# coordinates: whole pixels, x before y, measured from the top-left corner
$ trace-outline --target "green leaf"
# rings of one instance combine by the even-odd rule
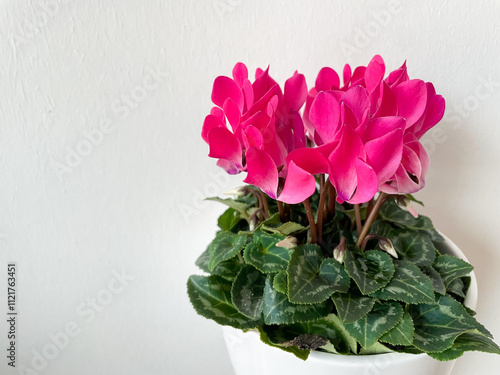
[[[215,275],[207,276],[201,276],[193,275],[189,277],[187,286],[188,290],[188,295],[193,306],[197,313],[222,325],[229,325],[236,328],[243,329],[247,329],[254,328],[262,324],[262,319],[255,320],[249,319],[238,311],[231,301],[231,282]]]
[[[419,215],[418,218],[414,218],[410,213],[401,209],[393,199],[385,203],[380,210],[380,215],[382,219],[393,223],[401,227],[415,230],[427,235],[435,242],[443,242],[444,238],[436,231],[430,219],[423,215]]]
[[[308,357],[310,352],[309,350],[304,350],[296,348],[298,347],[293,346],[289,347],[285,347],[281,345],[273,343],[270,339],[268,334],[265,330],[265,326],[258,328],[260,334],[260,338],[262,342],[270,346],[278,348],[286,352],[292,353],[293,354],[298,358],[305,361]]]
[[[417,203],[422,206],[424,206],[424,203],[422,201],[418,200],[411,194],[406,194],[406,195],[409,199],[411,201]]]
[[[272,276],[268,275],[266,280],[266,284],[264,292],[264,303],[263,307],[264,319],[265,324],[291,324],[299,322],[313,321],[327,316],[330,312],[333,306],[333,304],[328,300],[322,303],[307,305],[294,304],[288,301],[288,296],[277,291],[273,287]]]
[[[336,353],[345,354],[351,353],[349,340],[352,340],[352,337],[348,337],[346,332],[336,325],[335,322],[327,317],[312,322],[298,323],[287,325],[282,325],[264,326],[263,329],[268,335],[271,342],[275,344],[283,344],[291,341],[303,335],[312,335],[326,338],[333,346],[332,350]]]
[[[375,342],[374,344],[366,348],[361,348],[359,355],[366,355],[381,354],[394,352],[395,351],[391,349],[379,342]]]
[[[463,298],[467,297],[466,296],[463,290],[464,288],[464,284],[461,278],[457,278],[451,282],[450,283],[447,288],[448,291],[454,294]]]
[[[403,316],[403,309],[398,302],[388,301],[390,302],[384,302],[384,304],[376,303],[372,311],[362,318],[352,323],[345,324],[347,331],[360,343],[362,347],[367,348],[373,345],[379,338],[397,325],[401,320]]]
[[[210,256],[209,265],[209,270],[211,271],[221,262],[232,258],[242,251],[245,246],[247,238],[247,235],[238,235],[234,233],[226,231],[218,232],[215,238],[212,242],[209,247]]]
[[[388,284],[392,277],[395,271],[393,263],[390,256],[384,252],[373,250],[360,253],[351,247],[349,247],[346,252],[346,257],[344,261],[346,271],[356,283],[363,294],[368,294],[372,293]]]
[[[414,337],[414,328],[413,321],[410,315],[405,312],[401,321],[391,330],[385,334],[380,338],[380,341],[393,345],[402,345],[407,346],[412,345]]]
[[[295,248],[290,260],[287,271],[288,275],[288,292],[289,300],[294,303],[318,303],[326,300],[335,292],[346,292],[349,288],[350,280],[343,268],[336,260],[331,258],[325,259],[319,246],[311,244],[300,245]]]
[[[432,281],[427,276],[423,274],[417,266],[407,261],[394,261],[395,269],[394,276],[388,284],[370,295],[381,300],[395,300],[413,304],[426,303],[434,303],[434,293]]]
[[[294,233],[305,231],[307,228],[297,223],[289,221],[282,225],[277,228],[277,232],[287,236]]]
[[[463,260],[450,255],[439,255],[436,260],[433,266],[440,275],[446,287],[451,283],[450,282],[457,278],[468,275],[473,270],[473,266]]]
[[[253,241],[247,245],[244,251],[244,260],[264,273],[275,273],[286,270],[290,259],[291,250],[281,247],[274,246],[279,242],[285,238],[285,236],[274,234],[268,234],[258,230],[254,235]]]
[[[232,208],[228,208],[218,219],[218,225],[221,230],[226,231],[231,231],[239,222],[242,218],[241,219],[241,214]]]
[[[460,357],[465,351],[479,351],[496,354],[500,354],[500,349],[497,344],[490,339],[484,336],[474,329],[473,331],[465,332],[456,339],[452,347],[442,352],[436,353],[428,353],[432,358],[443,361],[453,360]]]
[[[393,228],[391,224],[385,221],[379,220],[378,220],[371,224],[371,225],[369,229],[369,233],[377,234],[381,237],[388,238],[393,238],[397,230],[397,229]]]
[[[414,342],[414,346],[423,351],[428,352],[440,352],[450,348],[457,337],[462,334],[473,329],[477,329],[485,335],[490,334],[474,318],[470,316],[462,305],[450,296],[437,296],[435,304],[409,305],[409,312],[412,317],[415,327]]]
[[[353,322],[362,318],[366,316],[372,309],[376,301],[374,298],[364,296],[353,293],[341,293],[333,295],[332,299],[336,307],[338,315],[344,323],[348,323]]]
[[[233,280],[241,269],[243,265],[237,258],[233,258],[225,261],[220,262],[213,270],[210,270],[208,266],[209,265],[210,257],[209,246],[199,257],[196,261],[195,264],[201,269],[205,272],[208,273],[221,276],[229,280]]]
[[[266,276],[252,266],[250,265],[245,265],[237,275],[232,285],[231,292],[232,302],[239,312],[251,319],[257,319],[261,316],[263,307],[263,298]]]
[[[440,275],[432,266],[430,266],[422,268],[422,272],[430,278],[433,284],[433,288],[435,292],[445,296],[446,292],[446,287]]]
[[[273,286],[278,292],[289,295],[288,294],[288,286],[287,275],[286,271],[280,271],[280,272],[276,274],[273,280]]]
[[[248,220],[248,216],[246,212],[250,205],[245,203],[235,201],[235,200],[230,198],[224,199],[222,199],[218,197],[208,197],[210,198],[205,198],[205,200],[214,201],[222,203],[235,210],[240,213],[243,218]]]
[[[422,234],[407,230],[397,230],[394,236],[395,240],[393,242],[397,252],[401,258],[415,264],[418,267],[430,266],[434,263],[436,256],[436,250],[434,245],[430,238]]]
[[[330,314],[325,318],[324,319],[328,321],[329,321],[337,327],[341,332],[343,336],[346,340],[350,349],[350,350],[353,354],[357,354],[358,352],[358,344],[356,340],[347,330],[345,326],[339,318],[339,317],[334,314]]]

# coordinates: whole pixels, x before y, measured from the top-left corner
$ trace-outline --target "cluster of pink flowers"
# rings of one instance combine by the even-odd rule
[[[256,71],[254,83],[250,82],[246,65],[237,63],[232,72],[233,78],[222,76],[216,78],[212,92],[212,100],[215,105],[204,121],[202,136],[209,146],[209,156],[218,159],[217,164],[231,174],[247,171],[245,182],[257,186],[272,198],[290,204],[300,203],[312,195],[316,189],[315,175],[326,174],[336,190],[338,202],[357,204],[369,201],[379,191],[391,194],[413,193],[424,187],[429,158],[419,139],[443,117],[445,106],[444,98],[436,94],[433,84],[417,79],[409,79],[405,63],[385,77],[385,63],[377,54],[366,67],[359,66],[352,72],[350,65],[344,66],[342,87],[338,73],[327,67],[321,69],[312,88],[308,90],[304,76],[296,72],[285,82],[284,91],[269,75],[268,69]]]

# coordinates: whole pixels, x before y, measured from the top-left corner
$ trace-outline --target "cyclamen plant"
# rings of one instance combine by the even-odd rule
[[[283,91],[269,74],[269,69],[256,71],[254,83],[249,80],[246,65],[237,63],[231,77],[220,76],[215,79],[212,94],[213,108],[203,123],[202,136],[209,146],[209,156],[218,159],[217,164],[231,174],[246,172],[245,186],[231,192],[234,198],[208,198],[230,206],[217,220],[220,231],[196,263],[208,276],[192,275],[188,281],[188,295],[198,314],[222,324],[245,330],[258,329],[262,341],[306,359],[311,349],[341,354],[367,354],[389,352],[426,353],[439,360],[452,360],[470,349],[500,354],[489,332],[472,316],[476,314],[464,304],[473,267],[463,260],[438,250],[443,239],[428,217],[417,214],[410,203],[421,203],[410,195],[424,187],[430,159],[420,141],[421,137],[442,119],[446,103],[430,83],[408,77],[406,64],[385,76],[385,65],[381,56],[375,56],[366,67],[343,67],[343,85],[337,73],[329,67],[321,69],[312,88],[308,90],[304,76],[296,72],[285,83]]]

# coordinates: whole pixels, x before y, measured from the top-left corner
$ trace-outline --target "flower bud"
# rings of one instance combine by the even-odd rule
[[[292,249],[296,247],[298,242],[297,240],[298,239],[293,236],[287,236],[285,239],[275,244],[277,245],[274,246],[286,248],[288,249]]]
[[[340,242],[338,246],[333,250],[333,256],[338,262],[342,264],[345,258],[346,248],[346,238],[344,237],[342,237]]]
[[[407,196],[403,195],[399,195],[396,200],[396,202],[401,209],[410,213],[413,217],[417,218],[418,214],[415,209],[411,204],[410,200]]]
[[[239,187],[228,191],[223,194],[228,195],[229,195],[237,197],[241,197],[247,195],[246,188],[247,187]]]
[[[395,258],[398,258],[398,255],[393,245],[391,240],[388,238],[380,238],[379,241],[379,247],[390,255]]]

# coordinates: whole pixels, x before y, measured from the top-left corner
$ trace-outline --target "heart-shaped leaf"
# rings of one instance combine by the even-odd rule
[[[468,275],[473,270],[473,266],[463,260],[450,255],[439,255],[436,260],[433,266],[435,270],[439,273],[445,285],[448,286],[451,282],[457,278]]]
[[[333,296],[332,299],[336,307],[338,315],[344,323],[348,323],[353,322],[362,318],[368,314],[372,309],[376,301],[374,298],[364,296],[353,293],[338,293]]]
[[[244,251],[244,257],[245,261],[264,273],[275,273],[286,270],[290,259],[291,250],[281,247],[274,246],[279,242],[285,238],[285,236],[274,234],[269,234],[258,230],[254,235],[253,241],[247,245]]]
[[[379,303],[375,304],[371,312],[364,317],[352,323],[345,324],[347,331],[360,343],[362,347],[367,348],[371,346],[383,335],[395,327],[401,320],[403,316],[403,309],[398,302],[388,301],[383,304]]]
[[[234,280],[231,291],[232,302],[239,312],[252,319],[257,319],[262,315],[263,302],[263,298],[266,276],[252,266],[250,265],[244,265]]]
[[[245,235],[238,235],[234,233],[227,231],[218,232],[215,238],[212,242],[209,247],[210,258],[208,266],[211,271],[221,262],[235,257],[238,253],[242,251],[246,244],[247,236]]]
[[[346,292],[349,288],[350,280],[343,268],[336,260],[331,258],[325,259],[320,263],[323,257],[320,247],[316,245],[307,244],[305,245],[300,245],[295,248],[290,260],[287,271],[288,275],[288,290],[289,300],[294,303],[318,303],[326,300],[335,292]]]
[[[350,246],[346,252],[346,256],[344,262],[346,271],[356,283],[362,293],[366,295],[372,293],[388,284],[392,277],[395,271],[393,263],[390,256],[387,253],[375,250],[369,251],[362,253],[351,247]]]
[[[380,341],[393,345],[402,345],[407,346],[412,345],[414,337],[414,328],[413,321],[410,315],[405,312],[401,321],[391,330],[385,334],[380,338]]]

